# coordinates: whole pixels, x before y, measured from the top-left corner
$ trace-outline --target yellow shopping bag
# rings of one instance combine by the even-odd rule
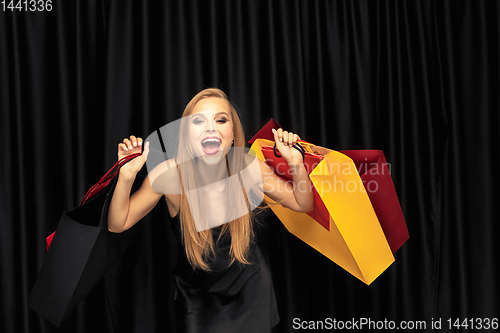
[[[266,200],[273,211],[289,231],[365,283],[369,285],[386,269],[394,262],[394,257],[355,165],[352,159],[338,151],[331,151],[324,155],[314,154],[314,145],[304,142],[300,142],[306,151],[305,164],[315,191],[315,211],[308,213],[301,213],[290,210],[275,202],[266,196]],[[265,162],[274,170],[280,165],[287,164],[272,154],[273,141],[262,139],[254,139],[251,148],[256,157]],[[278,175],[282,177],[285,173],[279,171]]]

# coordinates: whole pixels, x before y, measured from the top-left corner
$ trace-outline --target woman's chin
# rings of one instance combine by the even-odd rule
[[[199,157],[205,164],[210,165],[214,165],[220,163],[224,155],[222,150],[221,150],[214,154],[203,154],[200,156]]]

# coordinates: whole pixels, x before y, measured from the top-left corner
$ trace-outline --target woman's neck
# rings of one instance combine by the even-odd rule
[[[202,186],[208,185],[222,180],[227,179],[228,175],[227,170],[226,160],[224,157],[219,163],[215,164],[207,164],[201,159],[197,159],[197,167],[199,174],[198,176],[202,183]]]

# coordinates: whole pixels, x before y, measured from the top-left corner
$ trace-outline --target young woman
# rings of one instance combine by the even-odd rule
[[[261,253],[254,239],[254,223],[250,193],[262,192],[275,201],[295,211],[307,212],[313,209],[313,197],[307,173],[303,165],[302,155],[294,146],[300,138],[294,133],[273,129],[276,146],[293,173],[293,182],[287,182],[278,176],[263,162],[243,152],[246,142],[239,117],[224,92],[218,89],[206,89],[197,94],[186,106],[180,126],[177,157],[159,165],[152,170],[138,191],[130,195],[132,184],[138,172],[146,161],[149,151],[149,144],[145,144],[143,154],[122,167],[111,203],[108,221],[109,231],[119,233],[130,228],[152,210],[161,197],[165,197],[172,220],[172,228],[178,240],[180,258],[173,273],[176,286],[176,324],[179,332],[269,332],[279,321],[268,261]],[[133,153],[141,152],[143,143],[142,139],[131,136],[118,145],[118,159]]]

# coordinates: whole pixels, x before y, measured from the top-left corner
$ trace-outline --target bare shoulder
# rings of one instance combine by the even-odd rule
[[[252,190],[250,189],[262,191],[263,175],[263,171],[265,167],[261,167],[261,163],[265,163],[261,161],[257,158],[250,155],[246,155],[241,171],[240,170],[241,179],[247,191]]]
[[[158,193],[167,195],[170,194],[180,194],[181,190],[178,172],[176,163],[174,159],[170,159],[161,163],[149,172],[148,177],[152,190]]]
[[[264,161],[257,159],[258,160],[258,164],[259,170],[263,179],[270,176],[276,176],[273,169]]]

